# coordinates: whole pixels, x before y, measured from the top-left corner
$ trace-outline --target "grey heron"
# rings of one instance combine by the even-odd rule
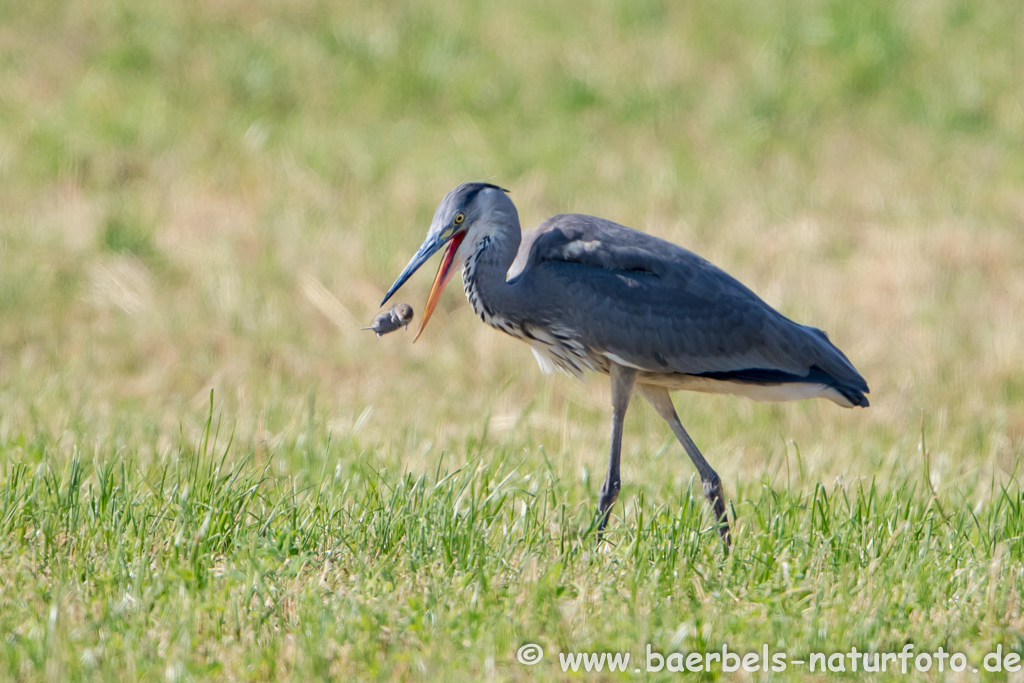
[[[475,314],[485,323],[529,344],[543,370],[557,369],[580,378],[586,369],[610,375],[612,414],[611,440],[606,476],[600,492],[597,516],[599,533],[603,531],[620,490],[620,458],[623,421],[634,387],[669,425],[696,468],[724,544],[730,543],[727,511],[720,477],[705,459],[680,422],[669,393],[676,390],[738,394],[766,402],[821,397],[845,407],[868,407],[868,385],[845,355],[829,339],[825,331],[788,320],[733,277],[701,257],[677,245],[601,218],[577,214],[554,215],[529,234],[522,234],[516,208],[502,187],[473,181],[458,186],[444,197],[435,213],[425,241],[385,295],[382,305],[435,253],[445,248],[416,337],[420,336],[453,272],[461,268],[465,294]]]

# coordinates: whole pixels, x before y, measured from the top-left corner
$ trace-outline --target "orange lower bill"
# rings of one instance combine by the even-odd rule
[[[441,294],[454,272],[453,264],[455,255],[465,236],[465,232],[455,235],[449,242],[443,257],[423,311],[419,328],[414,341],[418,340],[432,314]]]

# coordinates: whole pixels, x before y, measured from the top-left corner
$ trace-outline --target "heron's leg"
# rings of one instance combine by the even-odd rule
[[[674,408],[669,392],[667,388],[640,384],[637,389],[655,409],[661,417],[667,421],[675,435],[697,469],[701,478],[705,495],[712,507],[718,524],[718,531],[727,548],[730,544],[730,535],[724,494],[720,478],[706,460],[683,427]]]
[[[610,451],[606,478],[600,492],[598,512],[599,522],[599,531],[604,531],[610,511],[616,501],[621,487],[620,476],[620,458],[623,422],[634,385],[636,374],[636,370],[611,363],[610,371],[611,387],[611,401],[613,409]]]

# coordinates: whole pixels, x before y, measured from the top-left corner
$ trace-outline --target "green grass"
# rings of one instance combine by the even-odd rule
[[[691,487],[657,486],[632,498],[602,547],[587,532],[596,492],[560,475],[542,451],[523,453],[512,444],[471,440],[453,468],[437,453],[434,471],[418,474],[390,468],[381,455],[319,437],[292,476],[274,477],[275,461],[253,455],[231,458],[232,445],[219,441],[209,422],[198,444],[179,446],[146,466],[120,452],[73,453],[58,470],[47,443],[6,444],[25,456],[5,466],[0,521],[4,542],[0,623],[6,635],[4,666],[9,676],[34,677],[33,670],[60,679],[351,678],[526,677],[512,654],[524,642],[542,643],[553,660],[559,650],[627,651],[642,657],[647,643],[657,651],[760,650],[764,642],[791,654],[860,650],[899,651],[908,640],[919,651],[963,651],[976,666],[996,644],[1021,645],[1018,620],[1024,526],[1024,493],[1016,486],[992,490],[989,501],[979,505],[955,495],[936,496],[924,476],[883,487],[872,481],[827,486],[805,482],[780,487],[765,476],[745,483],[735,500],[734,551],[726,557]]]
[[[1021,455],[1024,450],[1024,204],[1023,11],[1018,2],[651,2],[544,3],[92,2],[0,4],[0,680],[670,680],[681,674],[562,674],[557,651],[629,651],[784,650],[793,658],[814,651],[962,650],[975,664],[991,649],[1024,651]],[[604,546],[589,532],[607,450],[608,383],[542,377],[526,348],[475,321],[456,291],[445,296],[423,337],[363,333],[383,293],[420,242],[443,193],[468,179],[488,179],[510,189],[526,228],[562,210],[597,214],[684,244],[733,273],[788,316],[825,329],[870,381],[872,408],[848,412],[822,402],[764,406],[729,397],[678,395],[680,417],[725,482],[735,520],[733,552],[726,556],[714,537],[692,468],[666,426],[638,399],[625,421],[623,490]],[[516,649],[531,641],[547,650],[534,668],[517,664]],[[401,296],[420,310],[430,279],[420,275]],[[819,677],[793,667],[780,678]]]

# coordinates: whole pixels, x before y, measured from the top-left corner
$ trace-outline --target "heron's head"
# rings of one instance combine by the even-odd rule
[[[388,291],[382,302],[381,306],[435,253],[447,246],[422,314],[420,326],[415,339],[421,334],[435,307],[444,288],[455,271],[459,269],[463,256],[459,248],[469,236],[468,245],[475,243],[475,235],[494,223],[495,219],[511,210],[514,215],[515,208],[506,196],[507,191],[495,185],[481,182],[473,182],[460,185],[446,195],[436,210],[426,239]]]

